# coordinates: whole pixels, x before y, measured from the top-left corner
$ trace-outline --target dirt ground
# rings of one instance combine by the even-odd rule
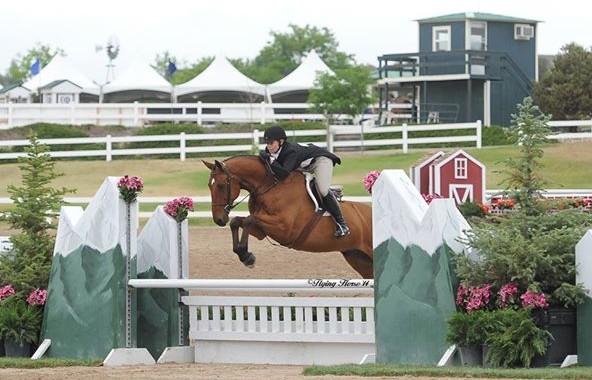
[[[249,249],[257,258],[255,268],[246,268],[232,251],[232,242],[229,227],[196,227],[190,229],[189,246],[190,278],[207,278],[270,279],[347,278],[356,278],[360,277],[347,263],[339,252],[321,253],[302,252],[275,245],[273,241],[264,240],[260,241],[254,238],[249,240]]]
[[[133,380],[137,379],[156,380],[172,379],[179,380],[210,380],[214,379],[233,380],[369,380],[392,379],[409,380],[411,377],[369,377],[347,376],[302,376],[302,366],[290,366],[250,365],[238,364],[234,365],[224,364],[181,364],[175,365],[168,364],[164,365],[119,367],[72,367],[29,369],[0,369],[0,379],[17,380],[23,379],[32,380],[99,380],[110,379]],[[435,378],[412,377],[413,380],[432,380]],[[439,378],[439,380],[453,380],[448,378]]]

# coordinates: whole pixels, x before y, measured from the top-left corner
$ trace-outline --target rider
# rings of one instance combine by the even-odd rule
[[[282,127],[278,126],[273,126],[264,131],[264,140],[266,143],[266,148],[260,152],[259,156],[265,161],[269,161],[272,172],[280,179],[285,179],[291,171],[296,170],[305,172],[314,173],[318,189],[321,194],[325,208],[332,216],[337,224],[336,229],[335,236],[338,237],[349,235],[350,231],[342,215],[339,203],[329,188],[332,180],[333,170],[333,165],[342,163],[340,158],[323,148],[310,144],[306,146],[288,142],[286,133]]]

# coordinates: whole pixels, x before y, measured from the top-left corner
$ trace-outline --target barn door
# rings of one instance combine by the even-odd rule
[[[449,184],[449,192],[450,196],[454,199],[457,204],[461,204],[474,199],[473,186],[472,184]]]

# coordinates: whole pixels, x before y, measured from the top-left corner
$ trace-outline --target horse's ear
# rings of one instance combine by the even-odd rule
[[[223,164],[220,161],[216,160],[214,162],[215,166],[216,166],[222,170],[224,170]]]
[[[202,161],[203,163],[208,169],[213,170],[214,166],[214,164],[210,162],[203,160]]]

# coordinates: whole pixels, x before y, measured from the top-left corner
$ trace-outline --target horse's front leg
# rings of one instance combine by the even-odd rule
[[[255,220],[250,216],[246,217],[235,217],[231,220],[230,225],[233,243],[233,252],[237,254],[241,262],[246,266],[251,268],[254,267],[256,259],[254,255],[248,251],[248,243],[249,235],[252,234],[259,239],[262,239],[265,235],[255,224]],[[239,240],[238,231],[242,227],[242,232]]]

